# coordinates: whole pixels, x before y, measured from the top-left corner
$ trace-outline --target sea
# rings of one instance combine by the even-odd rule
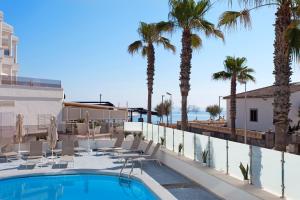
[[[209,120],[210,118],[210,114],[204,111],[200,111],[197,113],[188,113],[188,119],[189,121],[196,120]],[[172,123],[176,123],[177,121],[181,121],[181,112],[179,111],[174,111],[172,114]],[[153,115],[152,118],[152,123],[157,124],[160,122],[160,117]],[[133,117],[133,121],[137,123],[140,116],[141,115],[134,115]],[[142,115],[143,121],[146,122],[147,120],[147,115]],[[226,112],[222,112],[221,115],[221,117],[225,117],[226,119]],[[164,116],[163,119],[164,122],[166,122],[168,117]],[[170,115],[169,117],[169,123],[170,121]]]

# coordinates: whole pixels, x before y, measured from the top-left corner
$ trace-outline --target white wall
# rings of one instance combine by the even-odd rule
[[[38,115],[45,114],[53,115],[57,118],[57,122],[60,123],[62,120],[62,109],[63,93],[63,89],[57,88],[44,88],[32,87],[14,86],[10,86],[0,85],[0,113],[13,113],[16,115],[20,113],[24,115],[24,125],[38,125]]]
[[[274,130],[273,121],[273,98],[265,98],[267,99],[259,98],[248,98],[246,102],[247,114],[246,112],[247,122],[247,129],[250,130],[265,131],[270,130],[268,129]],[[289,117],[293,122],[294,124],[298,123],[299,118],[298,116],[298,112],[300,104],[300,92],[296,92],[291,94],[291,106],[290,110]],[[237,99],[237,106],[236,127],[239,128],[244,128],[245,115],[244,108],[244,99]],[[258,110],[258,122],[251,122],[250,119],[250,109],[252,109],[253,108]],[[227,117],[228,125],[230,128],[230,101],[231,100],[227,99]]]

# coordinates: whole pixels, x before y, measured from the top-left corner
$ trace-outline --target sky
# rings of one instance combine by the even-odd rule
[[[149,23],[167,20],[169,11],[168,0],[29,0],[0,0],[0,8],[4,13],[5,21],[14,26],[15,33],[20,39],[18,50],[18,56],[20,67],[19,76],[61,80],[66,96],[66,101],[98,101],[100,92],[102,96],[102,101],[110,101],[116,105],[134,107],[147,106],[146,59],[138,55],[131,56],[127,51],[128,45],[139,38],[137,30],[140,21]],[[212,73],[223,70],[223,62],[226,56],[242,56],[248,59],[247,65],[255,70],[256,83],[247,84],[248,89],[253,89],[273,84],[274,80],[273,71],[273,61],[274,19],[275,7],[266,7],[252,13],[252,27],[249,31],[242,28],[230,31],[224,30],[225,36],[225,42],[212,38],[206,38],[203,34],[199,33],[203,40],[203,47],[193,53],[192,63],[191,88],[188,99],[188,104],[204,108],[209,105],[218,103],[218,96],[227,96],[230,91],[230,82],[212,81]],[[181,30],[177,29],[174,33],[167,35],[178,50],[175,54],[156,46],[156,55],[154,89],[153,96],[153,107],[161,101],[161,96],[167,92],[172,93],[174,105],[179,107],[181,100],[179,85],[179,73],[181,42]],[[216,24],[221,13],[233,8],[229,8],[226,0],[218,0],[206,17],[210,21]],[[294,63],[292,81],[299,81],[299,66]],[[244,86],[238,84],[237,91],[242,93]],[[225,100],[220,103],[225,107]]]

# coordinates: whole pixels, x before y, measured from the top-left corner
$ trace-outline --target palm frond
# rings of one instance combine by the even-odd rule
[[[238,73],[238,77],[237,78],[240,83],[244,83],[250,81],[254,82],[256,81],[254,76],[252,74],[255,72],[254,69],[250,68],[246,66],[247,67],[243,67],[241,71]]]
[[[225,12],[220,16],[218,26],[224,26],[229,29],[231,28],[235,29],[239,23],[245,27],[246,28],[251,28],[251,20],[250,11],[246,9],[239,12],[237,11],[227,11]]]
[[[134,42],[128,46],[128,52],[131,54],[137,53],[142,47],[143,45],[142,46],[142,41],[140,40],[138,40]]]
[[[143,57],[146,57],[148,53],[148,47],[147,46],[143,46],[142,49],[141,53]]]
[[[232,74],[229,73],[225,71],[219,71],[221,72],[217,72],[212,75],[212,79],[215,80],[227,80],[231,78]]]
[[[204,14],[209,10],[210,6],[210,1],[208,0],[201,0],[203,1],[199,1],[196,6],[195,8],[195,12],[199,15],[203,15]]]
[[[174,28],[174,24],[170,21],[166,22],[164,21],[160,21],[162,22],[158,22],[156,25],[157,30],[160,32],[172,32]]]
[[[202,46],[202,39],[196,34],[192,34],[191,37],[191,44],[193,49],[201,48]]]
[[[176,50],[176,47],[175,46],[171,44],[170,40],[164,37],[160,37],[157,41],[157,44],[161,44],[163,45],[165,49],[170,50],[173,52],[177,51]]]
[[[285,37],[289,44],[291,53],[293,58],[294,59],[299,61],[300,59],[300,20],[294,20],[288,27],[285,34]]]

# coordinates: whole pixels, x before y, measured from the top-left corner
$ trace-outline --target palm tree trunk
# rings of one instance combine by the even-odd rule
[[[182,34],[182,49],[181,54],[180,75],[180,87],[182,99],[181,118],[181,129],[183,130],[187,130],[188,121],[187,112],[187,99],[190,88],[189,79],[190,81],[191,65],[192,54],[191,41],[191,33],[189,29],[185,29]]]
[[[231,81],[231,88],[230,105],[230,111],[231,127],[231,137],[234,141],[236,138],[236,106],[236,74],[233,74]]]
[[[147,111],[147,122],[150,123],[152,122],[151,116],[152,104],[153,85],[154,75],[154,71],[155,55],[155,51],[153,46],[154,45],[150,43],[148,46],[147,57],[147,77],[148,93],[148,97],[147,102],[148,100]]]
[[[291,17],[290,0],[283,0],[276,13],[275,31],[274,54],[274,63],[275,69],[273,73],[275,76],[275,82],[274,84],[275,88],[274,92],[273,115],[273,121],[275,128],[275,148],[278,150],[285,151],[286,147],[286,141],[287,133],[289,125],[289,121],[288,116],[290,108],[290,77],[292,73],[291,71],[290,64],[291,60],[290,55],[290,50],[288,42],[285,38],[285,32],[287,28],[291,21]]]

